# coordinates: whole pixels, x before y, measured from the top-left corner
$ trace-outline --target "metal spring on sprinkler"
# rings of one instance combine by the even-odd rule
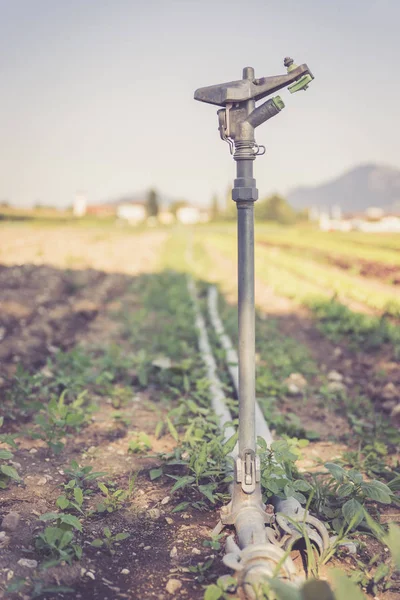
[[[266,150],[265,146],[259,145],[253,141],[249,140],[235,140],[235,148],[234,157],[236,160],[255,159],[256,156],[261,156],[265,154]]]

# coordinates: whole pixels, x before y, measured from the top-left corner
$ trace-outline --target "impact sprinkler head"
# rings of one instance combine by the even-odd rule
[[[284,104],[280,96],[275,96],[257,107],[255,103],[260,100],[275,93],[281,89],[287,87],[291,93],[307,88],[313,76],[306,63],[298,66],[294,63],[292,58],[287,57],[283,62],[288,72],[283,75],[260,78],[255,78],[254,69],[250,67],[243,68],[243,79],[201,88],[195,91],[194,98],[199,101],[216,105],[222,107],[218,112],[220,138],[229,143],[231,152],[236,160],[254,158],[265,153],[265,148],[256,144],[254,138],[254,129],[272,117],[276,115],[284,108]]]

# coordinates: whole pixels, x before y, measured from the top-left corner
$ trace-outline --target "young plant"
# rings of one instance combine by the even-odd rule
[[[364,505],[370,501],[391,505],[393,493],[387,485],[377,480],[364,481],[362,474],[353,469],[347,470],[334,463],[326,463],[325,467],[329,472],[330,476],[322,481],[315,480],[314,509],[332,522],[334,529],[340,531],[343,524],[352,522],[355,529],[363,521],[365,514]]]
[[[74,530],[82,531],[82,526],[79,520],[73,515],[61,513],[47,513],[40,517],[41,521],[50,522],[55,522],[54,526],[47,526],[42,533],[38,535],[35,542],[37,549],[43,552],[49,558],[44,564],[45,568],[58,564],[63,561],[69,564],[76,558],[79,560],[82,555],[82,547],[75,543],[75,537]]]
[[[130,534],[126,532],[121,532],[113,535],[108,527],[104,527],[103,532],[104,538],[97,538],[91,542],[91,546],[98,548],[106,548],[110,555],[115,555],[116,551],[113,546],[118,544],[118,542],[122,541],[128,538]]]
[[[187,501],[182,502],[174,508],[174,513],[183,510],[190,504],[197,509],[203,509],[207,506],[207,502],[214,504],[223,497],[221,486],[226,487],[227,483],[231,481],[231,476],[226,474],[226,466],[229,454],[233,449],[237,441],[237,435],[233,436],[224,443],[224,436],[217,432],[215,422],[198,416],[191,423],[184,434],[182,446],[178,447],[171,453],[163,457],[166,470],[179,466],[183,473],[179,475],[166,474],[176,481],[170,490],[172,494],[179,490],[188,489],[193,490],[195,499],[191,502]]]
[[[145,452],[151,449],[151,442],[149,436],[145,432],[141,431],[136,434],[133,440],[130,441],[129,445],[128,452],[136,453],[140,453]]]
[[[84,495],[81,487],[68,485],[63,487],[66,491],[66,494],[62,494],[57,498],[56,503],[57,507],[63,510],[75,510],[80,513],[84,515],[84,510],[82,509],[84,502]]]
[[[32,374],[27,371],[19,364],[11,380],[12,386],[6,393],[6,397],[9,403],[25,413],[29,408],[32,410],[31,404],[37,390],[42,384],[43,380],[43,376],[40,372],[38,373]],[[34,403],[32,407],[36,407],[40,403]]]
[[[65,389],[58,399],[52,398],[46,408],[36,416],[35,423],[38,429],[32,433],[32,437],[38,439],[42,439],[55,454],[59,454],[64,447],[63,438],[73,431],[78,431],[87,420],[88,412],[87,407],[84,406],[86,391],[79,394],[78,397],[69,404],[65,402],[67,392]]]
[[[302,504],[306,503],[307,499],[304,493],[312,491],[312,487],[307,481],[299,476],[295,464],[299,457],[298,447],[302,447],[308,444],[308,440],[280,440],[273,442],[269,449],[264,439],[259,437],[257,440],[260,452],[261,468],[261,484],[264,491],[264,496],[265,500],[274,495],[282,497],[294,497]]]
[[[21,480],[16,469],[8,462],[14,457],[13,453],[9,450],[4,448],[0,448],[0,489],[5,489],[7,486],[10,480],[19,481]],[[17,447],[14,440],[15,436],[8,434],[0,434],[0,443],[5,444],[14,448],[18,448]],[[4,419],[3,417],[0,417],[0,428],[2,427]]]
[[[121,509],[132,496],[135,483],[138,473],[136,473],[130,477],[127,490],[119,489],[112,491],[111,486],[107,487],[104,483],[98,482],[98,486],[103,495],[102,502],[98,503],[96,509],[98,513],[107,512],[111,513]]]
[[[69,467],[65,469],[65,474],[72,478],[69,483],[71,483],[71,487],[80,487],[86,492],[87,484],[108,474],[105,472],[93,472],[93,467],[89,466],[82,466],[78,464],[76,460],[72,460]]]

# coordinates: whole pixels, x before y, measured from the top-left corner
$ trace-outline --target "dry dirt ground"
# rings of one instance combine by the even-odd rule
[[[99,409],[93,414],[87,427],[67,440],[62,454],[54,457],[43,442],[20,434],[30,428],[29,419],[16,422],[7,414],[2,432],[19,433],[13,459],[23,481],[0,491],[0,520],[12,511],[19,515],[0,540],[0,598],[73,598],[108,600],[117,598],[166,600],[177,597],[199,600],[203,597],[203,580],[192,569],[213,556],[213,550],[204,545],[217,521],[216,511],[201,512],[193,510],[173,514],[168,484],[149,481],[148,471],[158,465],[157,458],[128,454],[129,433],[143,431],[149,435],[154,453],[171,451],[176,443],[168,434],[157,440],[154,434],[155,425],[165,417],[168,407],[145,391],[135,392],[133,386],[129,407],[123,414],[128,424],[115,420],[115,408],[109,398],[99,398]],[[2,228],[0,252],[0,406],[6,407],[10,384],[20,365],[32,372],[46,370],[46,361],[59,350],[72,350],[78,343],[88,347],[115,344],[129,352],[121,327],[115,320],[114,314],[129,305],[133,311],[144,309],[135,303],[130,286],[138,274],[154,272],[167,235],[163,230],[138,234],[69,228],[31,228],[16,225]],[[38,516],[54,510],[61,484],[68,482],[64,469],[73,459],[109,476],[118,488],[126,489],[131,473],[140,471],[131,500],[124,509],[90,519],[83,539],[84,557],[79,561],[50,568],[44,572],[19,564],[21,558],[38,560],[32,539],[44,528]],[[322,372],[335,370],[341,373],[350,393],[364,393],[374,401],[378,411],[392,412],[395,404],[388,405],[382,390],[388,382],[400,386],[400,369],[386,348],[377,356],[351,352],[343,345],[332,344],[323,337],[307,313],[287,300],[275,296],[269,289],[257,282],[257,303],[263,313],[278,319],[281,331],[307,346]],[[346,417],[311,399],[307,404],[285,398],[281,410],[296,412],[305,427],[319,432],[320,440],[309,445],[302,462],[303,469],[312,469],[317,460],[335,460],[349,445],[337,440],[350,432]],[[222,284],[228,302],[235,303],[235,292],[231,282],[235,275],[234,265],[212,252],[216,271],[209,276]],[[73,587],[73,594],[53,591],[35,596],[30,586],[22,587],[20,592],[6,596],[6,583],[17,578],[33,580],[39,585]],[[90,546],[90,541],[100,536],[105,524],[114,532],[128,532],[130,536],[115,547],[115,555]],[[388,509],[382,520],[399,520],[398,509]],[[207,577],[227,572],[217,560]],[[380,600],[393,600],[400,596],[392,591],[379,594]],[[336,563],[354,568],[354,559],[347,557]],[[93,484],[91,500],[94,505],[101,495]],[[170,580],[180,580],[179,591],[172,592]]]

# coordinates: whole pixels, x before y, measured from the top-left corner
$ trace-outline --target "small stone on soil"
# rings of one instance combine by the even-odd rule
[[[38,566],[38,562],[35,560],[21,558],[18,562],[17,564],[23,567],[29,568],[30,569],[34,569]]]
[[[164,505],[168,503],[170,499],[170,498],[171,497],[167,496],[165,497],[161,500],[161,504]]]
[[[0,531],[0,548],[4,548],[7,547],[10,541],[10,537],[6,535],[6,532],[4,531]]]
[[[339,381],[330,381],[327,386],[328,391],[331,392],[344,392],[347,390],[346,385]]]
[[[182,582],[176,579],[170,579],[166,585],[166,589],[168,593],[172,595],[173,594],[179,590],[182,586]]]
[[[172,558],[176,557],[178,553],[177,550],[176,546],[175,546],[171,549],[170,553],[170,557]]]
[[[35,454],[39,451],[35,448],[31,448],[29,451],[30,454]]]
[[[20,519],[20,515],[16,512],[12,511],[5,515],[4,517],[1,524],[2,529],[6,531],[12,532],[16,530],[18,526]]]
[[[151,548],[151,546],[145,546],[143,549],[146,551],[150,550]]]
[[[121,570],[121,574],[126,575],[130,574],[130,573],[129,569],[124,568],[124,569]]]
[[[201,555],[201,551],[199,549],[195,548],[192,549],[192,554],[197,555]]]
[[[167,524],[172,525],[173,523],[173,519],[169,517],[165,517],[165,522],[166,520]]]
[[[398,399],[400,399],[400,391],[393,382],[390,382],[386,384],[381,392],[380,396],[382,400],[391,401]]]
[[[333,370],[328,373],[327,377],[329,381],[338,382],[342,382],[343,380],[343,375],[337,371]]]
[[[161,511],[157,508],[152,508],[147,511],[148,516],[152,519],[155,520],[159,519],[161,515]]]
[[[287,387],[288,393],[293,396],[300,395],[304,390],[307,386],[307,382],[303,375],[299,373],[293,373],[286,379],[285,379],[284,383]]]
[[[391,413],[391,417],[396,417],[400,416],[400,404],[398,404],[392,409]]]

